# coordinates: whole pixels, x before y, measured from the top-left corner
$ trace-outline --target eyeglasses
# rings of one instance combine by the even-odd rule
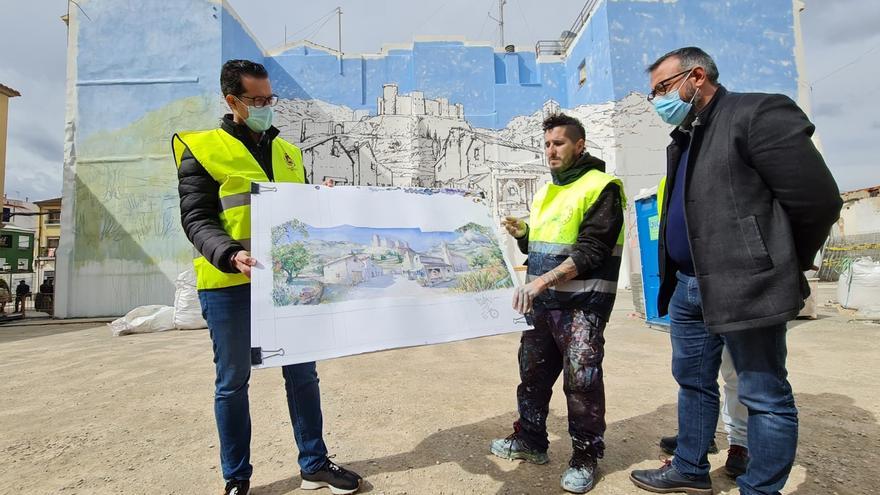
[[[275,106],[278,101],[278,96],[274,94],[268,97],[259,97],[235,96],[236,99],[238,99],[247,105],[247,102],[241,100],[250,100],[253,106],[257,108],[261,108],[267,106]]]
[[[696,68],[690,68],[674,75],[657,83],[647,97],[647,100],[650,102],[654,100],[657,96],[663,96],[669,91],[669,87],[675,79],[679,78],[681,75],[691,73]]]

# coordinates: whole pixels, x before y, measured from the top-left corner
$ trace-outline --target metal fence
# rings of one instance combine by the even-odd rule
[[[2,313],[0,313],[0,320],[3,317],[21,317],[22,313],[26,317],[53,315],[54,294],[49,294],[33,293],[19,301],[13,292],[10,301],[2,305]]]
[[[824,248],[822,262],[818,275],[821,281],[836,281],[841,273],[845,271],[852,262],[863,257],[869,257],[876,261],[880,259],[880,232],[829,238]]]

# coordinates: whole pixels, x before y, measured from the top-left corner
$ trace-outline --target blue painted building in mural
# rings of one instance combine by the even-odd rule
[[[150,4],[120,0],[79,0],[88,18],[75,9],[70,12],[68,103],[64,196],[64,233],[59,251],[56,315],[63,316],[117,315],[143,304],[171,303],[176,275],[188,267],[192,251],[179,226],[175,172],[168,141],[173,131],[213,127],[224,110],[218,82],[221,63],[234,57],[262,61],[269,71],[275,92],[288,101],[319,101],[335,106],[324,120],[336,119],[342,110],[356,113],[337,127],[357,137],[346,141],[333,131],[298,145],[311,147],[315,160],[338,159],[341,148],[350,161],[373,160],[372,167],[381,167],[394,152],[383,148],[381,137],[358,135],[358,121],[380,113],[388,85],[422,105],[422,100],[462,106],[462,122],[442,118],[421,135],[426,110],[408,110],[413,123],[410,138],[395,136],[424,169],[450,167],[451,160],[465,168],[481,167],[476,175],[493,176],[500,196],[502,186],[519,195],[535,189],[523,170],[540,165],[540,148],[525,137],[508,143],[491,133],[509,127],[514,119],[539,113],[549,100],[564,109],[621,102],[634,92],[646,93],[645,67],[661,54],[684,45],[699,45],[715,57],[721,72],[721,80],[730,90],[779,92],[797,98],[798,88],[796,15],[793,0],[732,0],[720,3],[700,0],[598,0],[563,53],[539,55],[530,49],[507,53],[485,43],[456,40],[422,40],[387,48],[378,54],[339,56],[332,50],[305,43],[266,51],[226,3],[219,0],[176,0],[174,9],[157,9]],[[644,146],[640,154],[626,155],[626,150],[639,148],[640,135],[615,135],[612,130],[607,146],[620,171],[640,161],[660,175],[662,160],[656,145]],[[616,130],[620,119],[655,119],[644,112],[628,114],[614,106],[609,126]],[[296,122],[305,138],[308,123]],[[572,1],[572,17],[583,6]],[[449,159],[453,149],[467,158]],[[488,149],[502,149],[490,158]],[[322,143],[333,144],[325,154]],[[643,186],[635,180],[627,188]]]

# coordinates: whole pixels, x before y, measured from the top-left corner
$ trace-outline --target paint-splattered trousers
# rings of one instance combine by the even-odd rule
[[[519,418],[516,428],[519,436],[531,447],[545,452],[549,446],[546,422],[553,385],[562,371],[564,382],[563,389],[567,398],[569,431],[574,450],[583,452],[596,459],[601,458],[604,452],[605,404],[602,364],[604,353],[604,331],[606,323],[599,315],[579,309],[563,309],[559,310],[536,310],[534,316],[534,330],[523,332],[519,352],[519,361],[521,382],[517,390]]]

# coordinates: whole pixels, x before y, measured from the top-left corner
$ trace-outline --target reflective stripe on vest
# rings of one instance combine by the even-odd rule
[[[529,254],[527,280],[531,281],[555,268],[569,257],[576,243],[584,216],[610,182],[618,185],[620,191],[622,207],[625,203],[622,183],[619,179],[598,170],[592,169],[572,183],[564,185],[547,184],[537,192],[533,200],[529,225]],[[594,292],[615,294],[620,260],[623,249],[624,233],[622,227],[610,260],[590,273],[580,275],[575,279],[548,289],[539,299],[555,300],[568,304],[579,304],[581,294],[586,295]]]
[[[173,135],[172,144],[176,165],[180,167],[183,153],[187,148],[219,185],[219,203],[221,224],[230,237],[243,245],[246,250],[250,250],[250,195],[252,182],[270,182],[263,169],[243,143],[222,129],[207,131],[183,132]],[[272,169],[275,182],[305,183],[305,175],[300,149],[277,136],[272,142]],[[242,273],[225,273],[216,268],[204,256],[197,256],[194,261],[198,289],[214,289],[247,284],[250,280]]]

